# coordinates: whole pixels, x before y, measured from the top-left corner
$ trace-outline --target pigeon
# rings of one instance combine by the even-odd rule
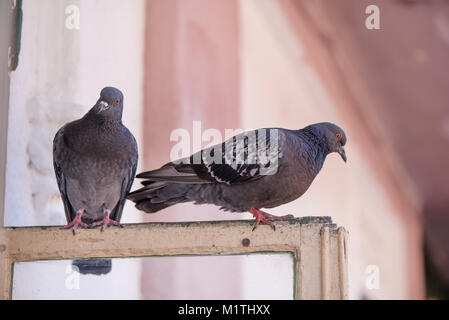
[[[53,143],[53,151],[54,169],[68,224],[61,229],[72,229],[74,234],[78,227],[101,226],[101,231],[111,225],[119,226],[127,194],[130,190],[135,176],[138,158],[138,153],[136,140],[129,130],[122,124],[123,96],[121,91],[112,87],[104,87],[100,93],[100,97],[94,106],[80,119],[66,124],[56,133]]]
[[[323,122],[310,125],[302,129],[292,130],[281,128],[263,128],[241,133],[220,144],[209,147],[197,152],[190,156],[165,164],[160,169],[139,173],[136,178],[144,178],[143,187],[129,194],[127,198],[135,202],[137,208],[148,213],[153,213],[178,203],[191,202],[198,204],[215,204],[223,210],[233,212],[250,212],[255,218],[254,230],[261,221],[275,228],[275,224],[270,220],[293,217],[291,215],[275,216],[261,210],[263,208],[272,208],[293,201],[305,193],[321,169],[328,154],[336,151],[346,163],[347,158],[345,152],[346,136],[343,130],[336,125],[328,122]]]

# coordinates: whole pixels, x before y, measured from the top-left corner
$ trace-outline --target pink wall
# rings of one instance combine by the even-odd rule
[[[170,132],[177,128],[185,128],[192,134],[192,121],[201,119],[202,129],[215,128],[220,130],[224,136],[224,128],[235,128],[239,126],[239,78],[238,43],[238,14],[236,1],[178,0],[153,0],[147,2],[146,15],[146,34],[144,92],[144,142],[143,171],[159,167],[169,160],[170,149],[175,143],[169,141]],[[200,298],[207,298],[209,293],[214,298],[239,298],[239,274],[240,266],[238,262],[185,264],[179,259],[162,259],[158,263],[149,262],[144,264],[142,279],[143,285],[143,298],[152,299],[195,297]],[[182,204],[145,217],[146,221],[178,221],[236,219],[238,215],[219,212],[215,206],[194,206],[190,204]],[[233,281],[229,281],[212,275],[221,273],[232,274]],[[203,278],[214,279],[212,283],[204,283]]]
[[[406,96],[403,91],[404,87],[392,85],[388,88],[379,89],[373,82],[389,81],[387,62],[396,61],[402,54],[389,44],[398,42],[403,35],[398,35],[395,31],[402,22],[397,17],[404,18],[404,14],[398,14],[396,18],[385,19],[386,14],[392,14],[385,6],[394,4],[383,1],[377,4],[381,6],[383,30],[370,31],[365,28],[365,7],[372,3],[368,1],[352,0],[337,2],[323,0],[311,2],[307,1],[281,0],[280,3],[292,26],[307,47],[308,57],[320,75],[322,80],[331,94],[340,114],[357,134],[355,138],[369,161],[370,167],[382,183],[396,209],[406,232],[407,250],[407,272],[409,299],[421,299],[425,297],[425,286],[423,256],[423,240],[419,196],[410,179],[410,175],[405,174],[404,165],[394,142],[388,134],[384,121],[379,115],[384,107],[395,111],[399,106],[398,102],[386,104],[382,97],[387,91],[393,93],[399,99]],[[386,31],[385,21],[395,24]],[[385,66],[375,60],[382,55]],[[399,77],[405,70],[396,70]]]

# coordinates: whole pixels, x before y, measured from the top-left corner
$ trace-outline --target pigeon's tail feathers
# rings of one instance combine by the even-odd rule
[[[170,180],[183,179],[188,178],[197,177],[193,169],[187,170],[190,168],[182,166],[178,165],[178,166],[171,162],[170,162],[158,169],[144,172],[142,172],[135,177],[140,178],[145,178],[151,181]],[[185,170],[179,170],[179,168],[183,168]]]
[[[151,181],[146,181],[143,183],[145,183],[144,187],[132,192],[127,195],[127,199],[131,200],[137,203],[139,201],[150,199],[157,194],[154,192],[165,187],[169,184],[168,182],[160,181],[153,182]]]
[[[195,165],[181,163],[177,164],[170,162],[158,169],[150,171],[142,172],[135,177],[139,178],[143,178],[148,179],[141,183],[145,185],[151,184],[151,182],[159,181],[176,183],[187,184],[197,184],[210,183],[211,181],[199,176],[195,169]]]
[[[138,209],[143,211],[147,213],[154,213],[171,206],[174,204],[155,203],[151,203],[151,201],[145,200],[144,200],[136,203],[135,207]]]
[[[178,203],[191,201],[186,198],[186,195],[192,185],[192,184],[173,183],[166,181],[155,181],[147,184],[143,187],[127,195],[127,199],[134,201],[137,209],[142,210],[148,213],[153,213]]]

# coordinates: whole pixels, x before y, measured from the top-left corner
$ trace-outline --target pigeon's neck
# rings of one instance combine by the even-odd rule
[[[116,126],[118,124],[122,124],[122,122],[121,117],[105,116],[98,115],[95,111],[91,110],[85,115],[85,119],[99,126],[104,127]]]
[[[315,128],[311,127],[307,127],[296,132],[309,147],[309,156],[315,164],[320,164],[319,166],[320,168],[326,157],[330,152],[329,148],[325,139]]]
[[[122,152],[127,138],[124,126],[117,121],[109,121],[99,120],[94,117],[88,117],[86,116],[71,123],[65,130],[65,143],[70,149],[76,153],[83,154],[89,154],[105,158],[119,158]]]

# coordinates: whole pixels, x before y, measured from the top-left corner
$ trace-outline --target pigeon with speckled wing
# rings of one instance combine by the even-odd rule
[[[202,150],[189,157],[165,164],[159,169],[141,173],[136,177],[147,179],[142,182],[144,186],[140,189],[131,193],[126,197],[136,203],[137,208],[150,214],[178,203],[191,202],[198,204],[214,204],[227,211],[238,212],[250,211],[256,219],[254,229],[262,221],[274,227],[271,219],[290,217],[290,215],[282,216],[274,216],[259,209],[272,208],[293,201],[305,193],[322,167],[328,153],[337,152],[346,163],[346,155],[343,147],[346,143],[346,136],[343,130],[333,123],[324,122],[311,125],[299,130],[291,130],[280,128],[265,128],[241,133],[220,144]]]
[[[81,119],[65,124],[55,135],[53,146],[53,156],[55,172],[68,224],[64,228],[72,228],[74,234],[79,226],[84,227],[101,225],[101,230],[110,225],[119,225],[127,195],[132,185],[137,165],[138,156],[137,145],[135,139],[128,129],[122,124],[123,96],[121,91],[112,87],[106,87],[101,91],[99,99],[89,112]]]

